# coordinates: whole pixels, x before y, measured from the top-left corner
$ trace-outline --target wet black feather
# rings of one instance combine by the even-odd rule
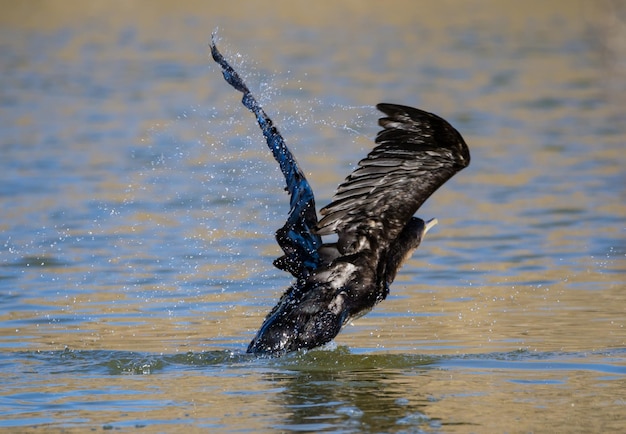
[[[221,67],[225,80],[243,94],[242,103],[254,113],[268,145],[284,174],[290,199],[290,211],[286,222],[275,236],[285,255],[273,261],[278,268],[290,272],[296,279],[269,313],[247,349],[251,353],[276,355],[291,351],[314,348],[332,340],[347,321],[362,315],[387,296],[391,284],[404,260],[418,247],[427,228],[424,221],[412,216],[425,200],[454,174],[470,163],[469,151],[461,135],[445,120],[431,113],[403,105],[380,104],[376,107],[385,114],[378,122],[383,128],[375,138],[377,145],[338,188],[332,202],[321,210],[322,218],[318,223],[312,189],[277,129],[258,103],[238,74],[223,57],[212,40],[211,49],[213,58]],[[322,243],[321,235],[338,234],[338,243]]]

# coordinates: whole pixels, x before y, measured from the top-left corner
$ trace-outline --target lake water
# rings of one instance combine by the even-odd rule
[[[463,2],[271,2],[53,2],[2,4],[0,27],[0,428],[10,432],[86,431],[191,432],[624,432],[626,421],[626,10],[618,1],[471,1]],[[280,251],[272,236],[289,211],[282,178],[252,117],[240,104],[240,95],[225,83],[207,51],[211,33],[219,26],[219,48],[237,67],[282,132],[314,187],[319,207],[329,202],[336,186],[372,148],[378,114],[372,106],[381,101],[413,105],[446,117],[464,135],[472,154],[472,164],[443,187],[417,213],[424,218],[438,217],[439,223],[398,276],[386,301],[346,328],[328,347],[272,360],[244,354],[250,339],[291,278],[270,264]]]

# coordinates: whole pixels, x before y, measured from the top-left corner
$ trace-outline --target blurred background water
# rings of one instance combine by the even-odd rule
[[[15,432],[143,428],[142,432],[190,431],[413,432],[616,432],[626,426],[626,81],[626,8],[619,1],[569,1],[311,2],[120,1],[0,2],[0,364],[0,428]],[[272,236],[289,211],[283,181],[255,123],[209,58],[208,41],[218,27],[218,47],[236,66],[279,127],[314,187],[319,207],[329,202],[336,186],[371,148],[377,130],[375,104],[382,101],[412,105],[444,116],[463,134],[472,152],[472,164],[437,192],[417,214],[424,218],[438,217],[440,223],[398,275],[388,299],[372,312],[347,327],[328,348],[278,359],[258,359],[244,355],[247,343],[290,280],[270,264],[280,252]]]

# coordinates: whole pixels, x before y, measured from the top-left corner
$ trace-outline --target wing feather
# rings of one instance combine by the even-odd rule
[[[242,103],[256,116],[257,122],[262,131],[267,143],[285,178],[287,191],[290,197],[290,210],[285,225],[276,232],[276,239],[285,254],[274,261],[274,265],[278,268],[289,272],[295,277],[300,278],[318,267],[320,263],[320,257],[318,251],[322,243],[320,236],[312,231],[317,222],[314,196],[313,192],[306,178],[278,130],[252,94],[243,80],[218,50],[215,44],[214,34],[210,46],[213,59],[220,65],[225,80],[234,88],[243,93]]]
[[[390,104],[380,104],[376,107],[386,115],[378,121],[383,128],[375,138],[378,144],[338,188],[332,202],[321,210],[322,219],[317,224],[316,231],[318,235],[338,234],[341,254],[355,253],[360,249],[377,247],[382,248],[397,237],[409,220],[426,199],[457,172],[469,164],[470,158],[468,147],[460,134],[445,120],[431,113],[410,107]]]

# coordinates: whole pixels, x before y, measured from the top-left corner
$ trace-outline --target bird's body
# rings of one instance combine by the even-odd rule
[[[387,115],[378,121],[383,128],[376,137],[377,145],[339,187],[331,203],[320,211],[322,218],[318,221],[312,189],[280,134],[238,75],[211,42],[212,57],[220,65],[226,81],[244,94],[242,103],[254,113],[270,148],[285,177],[290,198],[290,211],[285,225],[276,232],[276,239],[285,254],[273,262],[275,266],[292,274],[296,280],[271,311],[247,349],[251,353],[276,355],[300,349],[310,349],[332,341],[346,322],[364,314],[385,298],[400,266],[419,245],[425,233],[435,224],[436,220],[427,222],[412,216],[428,197],[458,171],[467,166],[470,160],[469,150],[460,134],[445,120],[435,115],[412,107],[390,104],[378,104],[377,108]],[[322,235],[337,234],[337,243],[322,243]]]

